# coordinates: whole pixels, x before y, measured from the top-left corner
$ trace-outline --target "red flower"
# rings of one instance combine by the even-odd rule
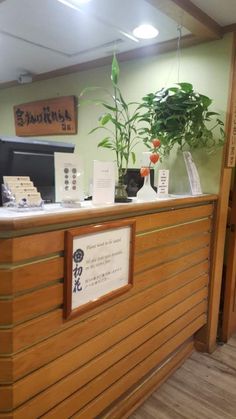
[[[152,153],[150,156],[150,160],[153,164],[157,163],[160,157],[158,153]]]
[[[149,167],[141,167],[140,172],[141,177],[144,177],[149,175],[150,174],[150,170]]]
[[[159,148],[161,144],[161,141],[158,139],[154,139],[153,138],[152,143],[154,147],[155,148]]]

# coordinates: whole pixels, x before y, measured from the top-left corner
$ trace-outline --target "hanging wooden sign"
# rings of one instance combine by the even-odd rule
[[[72,318],[83,312],[91,309],[127,291],[132,287],[133,279],[133,269],[135,226],[135,221],[113,221],[115,222],[104,223],[96,225],[92,225],[69,230],[66,233],[65,271],[64,292],[64,317],[67,319]]]
[[[15,131],[17,136],[32,136],[76,134],[77,132],[77,113],[76,100],[75,96],[65,96],[50,99],[27,103],[14,106]]]
[[[233,167],[235,166],[236,158],[236,100],[235,102],[232,111],[231,122],[230,137],[228,146],[227,159],[227,167]]]

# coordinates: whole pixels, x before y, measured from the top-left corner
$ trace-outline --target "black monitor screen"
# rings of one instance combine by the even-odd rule
[[[73,153],[74,149],[74,144],[50,141],[51,142],[25,138],[2,138],[0,140],[0,182],[3,183],[3,176],[29,176],[40,193],[45,202],[55,202],[55,192],[54,169],[54,152],[68,152]]]
[[[128,196],[133,197],[137,195],[138,190],[142,187],[144,182],[144,178],[140,176],[140,168],[128,168],[124,179],[126,186],[127,184],[126,188],[128,195]],[[154,185],[154,169],[150,169],[150,182],[155,191],[157,191],[157,189]]]

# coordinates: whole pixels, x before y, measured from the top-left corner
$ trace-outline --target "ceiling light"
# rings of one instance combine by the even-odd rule
[[[133,32],[134,36],[141,39],[151,39],[157,37],[157,36],[159,33],[159,32],[156,28],[149,24],[142,24],[134,29]]]
[[[91,0],[57,0],[61,3],[69,7],[76,9],[77,7],[89,2]]]

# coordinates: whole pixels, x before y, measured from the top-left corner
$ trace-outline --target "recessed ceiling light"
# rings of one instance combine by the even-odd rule
[[[57,0],[61,3],[69,7],[74,8],[76,9],[77,7],[89,2],[91,0]]]
[[[154,38],[158,36],[159,32],[156,28],[149,24],[142,24],[134,29],[133,32],[134,36],[141,39],[150,39]]]

